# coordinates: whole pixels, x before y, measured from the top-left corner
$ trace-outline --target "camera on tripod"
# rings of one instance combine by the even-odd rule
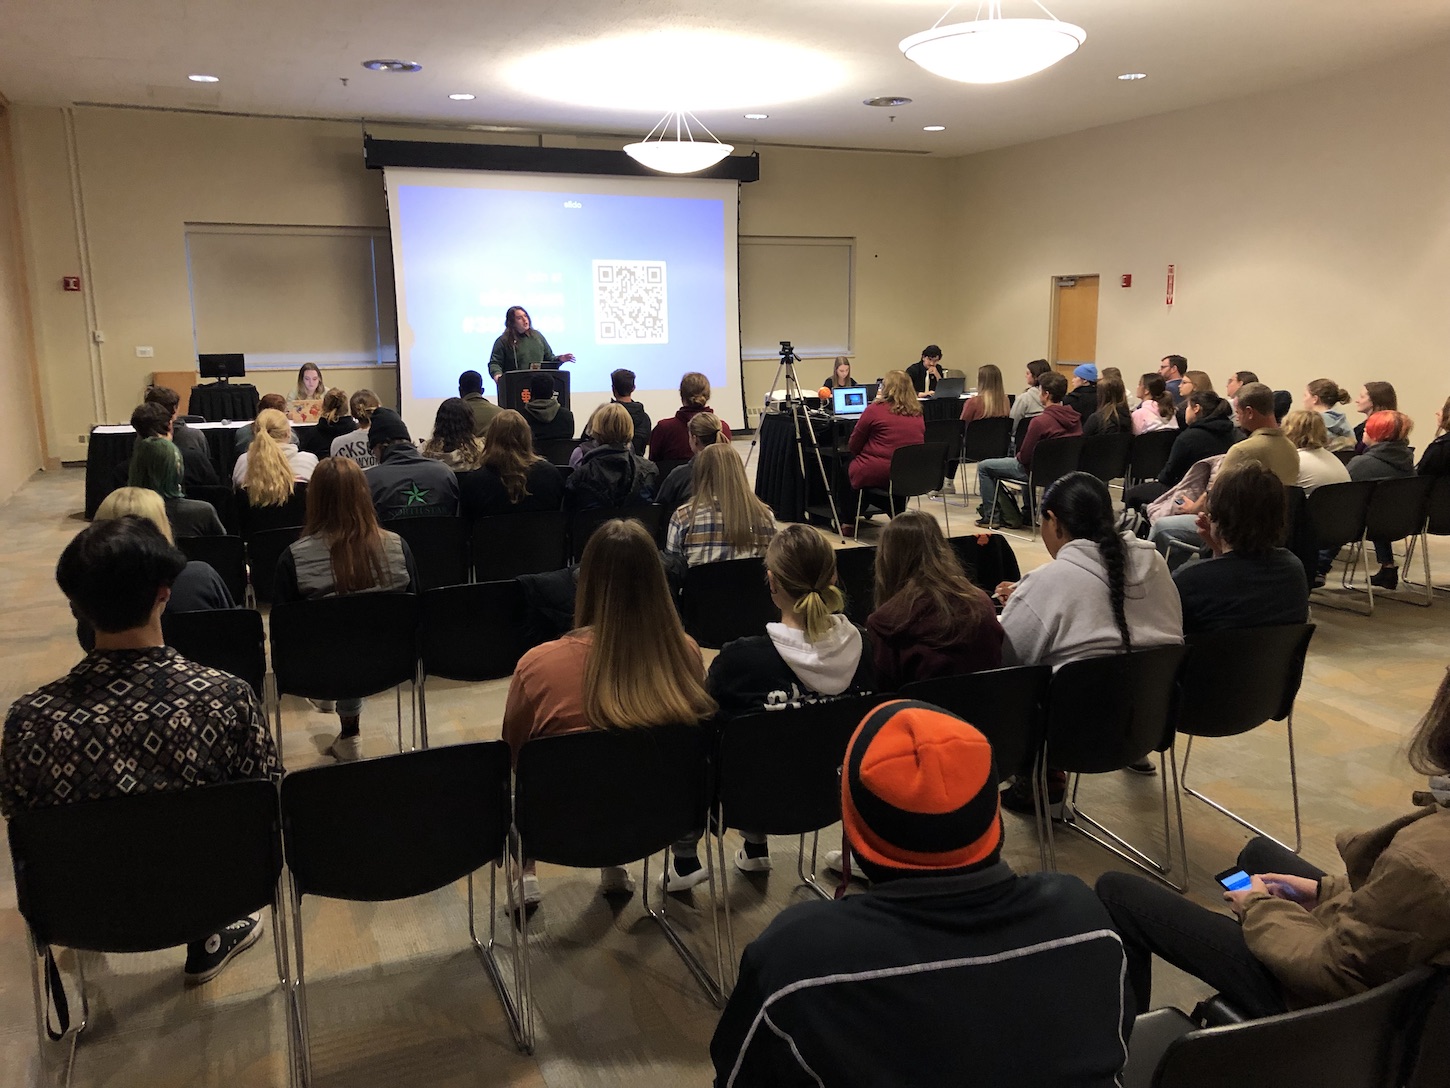
[[[795,357],[791,341],[780,341],[780,349],[779,353],[782,359],[789,360]]]

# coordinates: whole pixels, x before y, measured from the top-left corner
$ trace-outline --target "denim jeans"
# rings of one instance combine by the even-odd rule
[[[1151,961],[1153,954],[1211,985],[1237,1008],[1256,1018],[1287,1011],[1283,993],[1275,977],[1249,950],[1234,916],[1201,907],[1156,881],[1115,871],[1102,874],[1095,887],[1125,945],[1129,978],[1140,1014],[1151,1008]],[[1250,874],[1273,872],[1319,879],[1324,873],[1270,839],[1260,837],[1250,841],[1239,854],[1237,865]]]
[[[1026,482],[1028,478],[1028,472],[1015,457],[983,459],[977,466],[979,490],[986,518],[989,522],[995,513],[996,488],[998,480]]]
[[[1201,548],[1204,542],[1197,529],[1197,514],[1161,516],[1151,527],[1149,539],[1166,559],[1170,569],[1175,569],[1191,558],[1193,553],[1185,548],[1170,546],[1170,541],[1175,541],[1195,549]]]

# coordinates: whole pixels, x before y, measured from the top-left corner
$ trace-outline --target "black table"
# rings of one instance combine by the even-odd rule
[[[218,382],[196,385],[191,389],[187,414],[199,416],[210,422],[231,421],[251,421],[257,415],[260,397],[255,385],[248,383]]]

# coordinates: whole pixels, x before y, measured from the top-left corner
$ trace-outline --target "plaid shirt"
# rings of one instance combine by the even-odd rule
[[[192,662],[166,646],[136,650],[93,651],[66,676],[16,700],[7,716],[0,745],[0,814],[75,802],[273,776],[280,770],[262,708],[247,683],[230,675]]]
[[[738,549],[726,539],[724,519],[718,504],[713,504],[707,509],[688,500],[672,516],[667,532],[666,551],[683,555],[690,566],[732,559],[763,555],[774,535],[774,526],[768,523],[756,526],[753,546]]]

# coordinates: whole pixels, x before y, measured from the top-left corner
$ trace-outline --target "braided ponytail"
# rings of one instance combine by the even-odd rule
[[[1124,543],[1115,526],[1110,521],[1094,539],[1104,563],[1108,576],[1110,600],[1115,622],[1121,635],[1123,652],[1130,652],[1132,648],[1131,637],[1125,615],[1126,551]]]
[[[1122,642],[1124,653],[1133,649],[1125,611],[1127,551],[1114,523],[1111,496],[1102,480],[1084,472],[1073,472],[1059,479],[1047,489],[1042,502],[1042,511],[1051,513],[1070,539],[1091,541],[1097,546],[1107,574],[1111,608]]]

